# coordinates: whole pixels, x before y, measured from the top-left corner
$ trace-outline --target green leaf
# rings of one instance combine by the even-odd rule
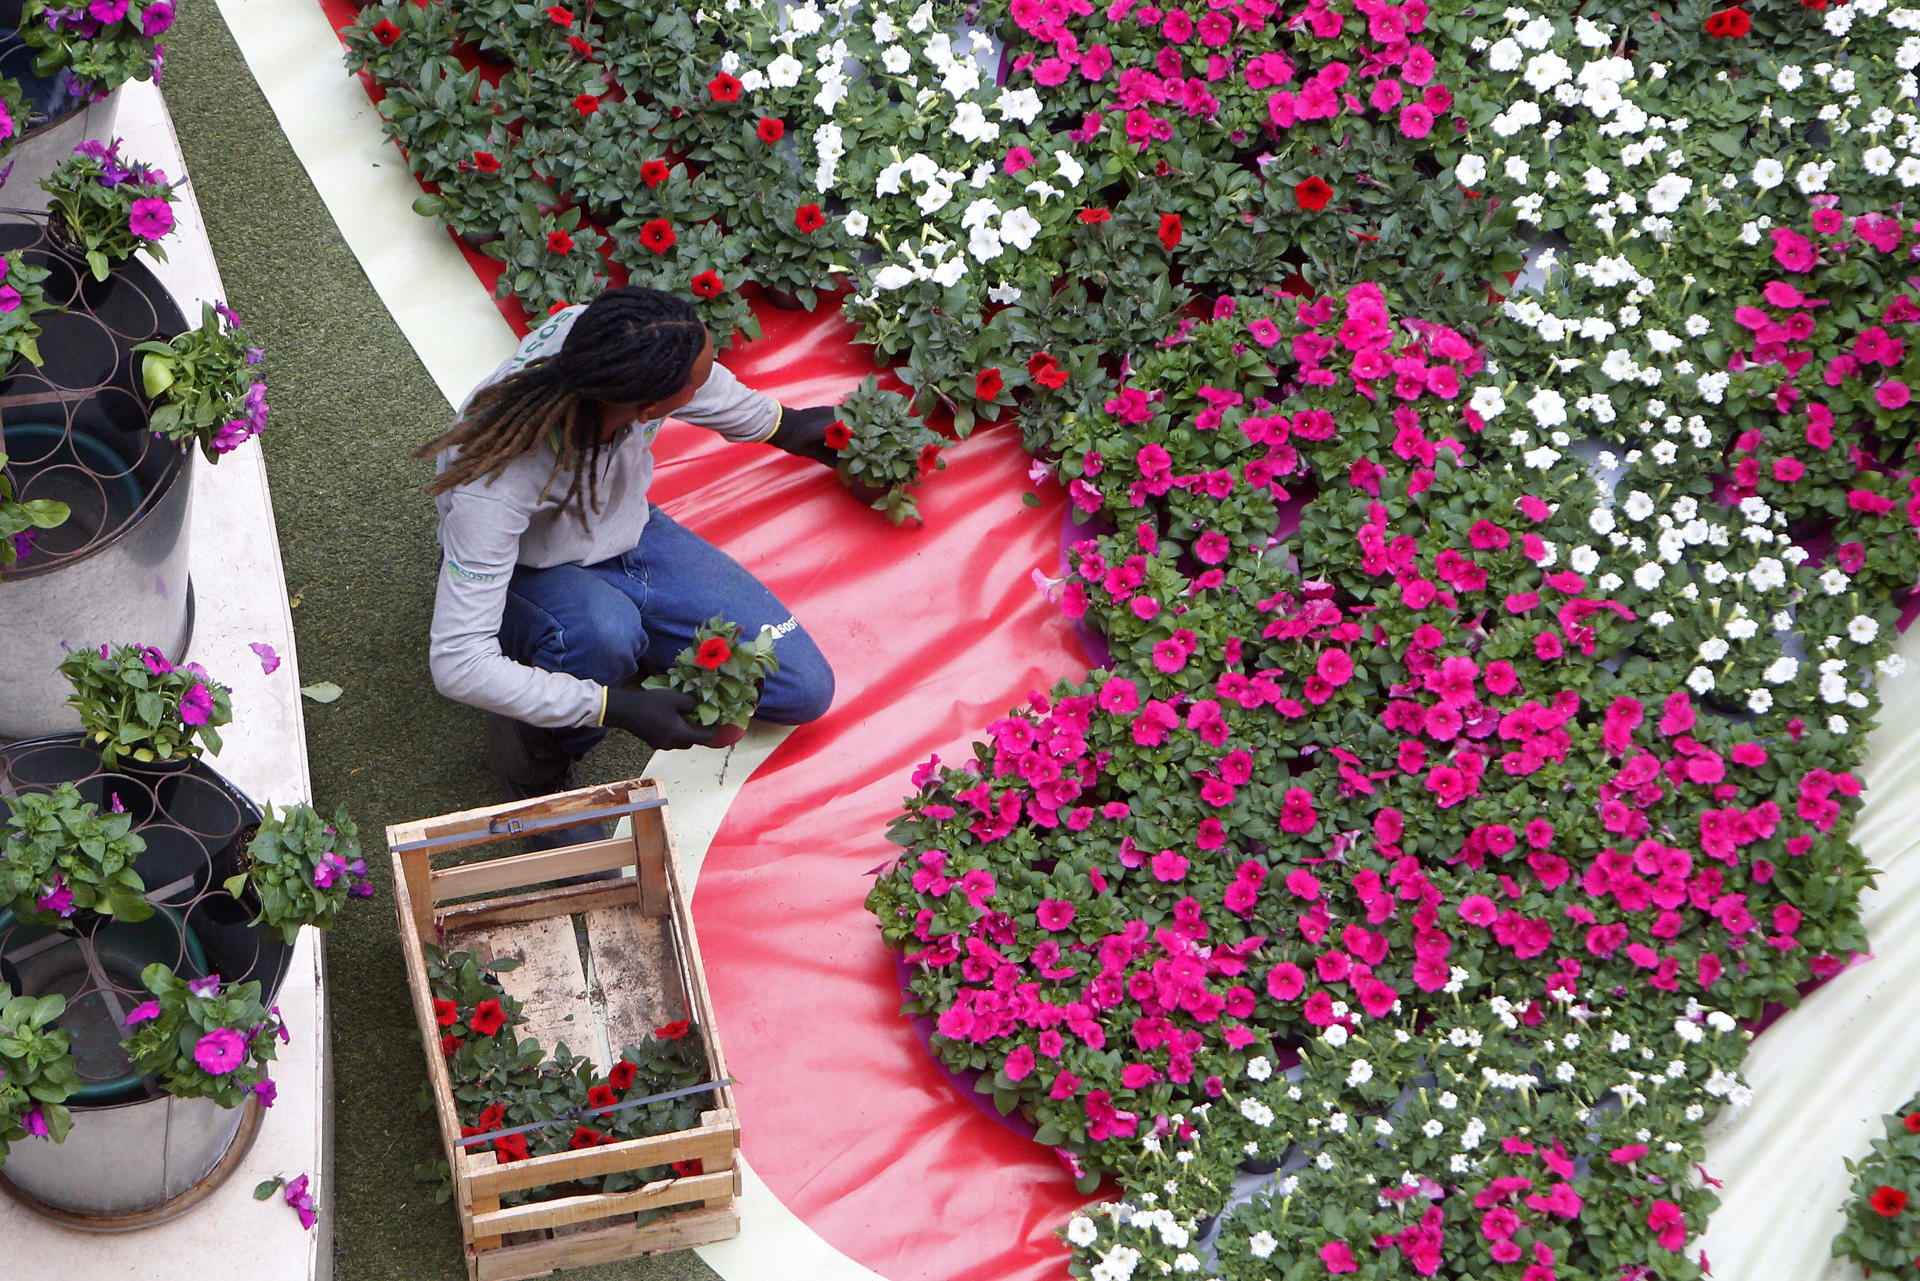
[[[252,1194],[255,1200],[264,1201],[271,1199],[283,1187],[283,1181],[277,1176],[257,1184]]]
[[[312,701],[323,704],[329,704],[338,700],[345,691],[337,684],[330,681],[324,681],[301,687],[301,694]]]
[[[1029,508],[1037,508],[1042,505],[1042,501],[1038,495],[1030,491],[1022,494],[1021,499],[1023,505]]]

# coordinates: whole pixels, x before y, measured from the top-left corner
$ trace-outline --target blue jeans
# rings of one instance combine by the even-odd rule
[[[737,562],[672,519],[656,503],[636,548],[596,564],[516,568],[510,581],[500,634],[502,652],[520,662],[615,687],[641,672],[663,672],[692,641],[696,628],[718,614],[742,625],[743,636],[752,637],[768,624],[776,629],[778,669],[767,678],[756,717],[776,723],[799,724],[823,715],[832,701],[835,679],[824,657],[784,604]],[[577,758],[606,737],[608,729],[588,726],[556,731],[557,744]]]

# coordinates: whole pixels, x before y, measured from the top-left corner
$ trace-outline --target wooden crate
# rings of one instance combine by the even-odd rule
[[[387,827],[401,940],[441,1134],[451,1168],[469,1273],[473,1281],[506,1281],[718,1241],[737,1235],[740,1131],[733,1090],[722,1084],[698,1128],[501,1164],[490,1149],[457,1147],[459,1125],[428,984],[424,943],[523,961],[498,979],[523,1005],[530,1022],[521,1032],[550,1048],[561,1040],[605,1071],[624,1045],[642,1043],[655,1027],[688,1017],[704,1037],[710,1081],[728,1078],[663,796],[654,781],[640,779]],[[618,817],[631,816],[631,835],[561,849],[435,866],[447,854],[514,839],[531,826],[562,816]],[[697,1158],[704,1171],[619,1193],[572,1195],[502,1209],[501,1194]],[[631,867],[621,878],[568,887],[530,888],[544,881]],[[644,1226],[634,1220],[641,1210],[672,1210]],[[594,978],[590,986],[578,937],[583,929]]]

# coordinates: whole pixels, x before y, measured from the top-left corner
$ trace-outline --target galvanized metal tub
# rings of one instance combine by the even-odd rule
[[[184,1099],[163,1096],[115,1106],[74,1110],[72,1128],[63,1144],[31,1139],[15,1143],[0,1175],[15,1195],[24,1194],[34,1208],[49,1212],[73,1226],[112,1231],[148,1226],[188,1209],[213,1182],[212,1176],[228,1157],[257,1106],[227,1109],[208,1099]]]
[[[19,360],[0,377],[0,427],[17,498],[55,498],[73,509],[64,526],[37,534],[32,552],[0,578],[0,741],[78,729],[78,715],[65,705],[70,689],[55,669],[68,647],[131,642],[153,645],[175,659],[182,657],[192,631],[193,603],[188,571],[192,459],[186,446],[156,438],[148,429],[147,401],[139,386],[136,343],[188,328],[179,308],[145,266],[130,261],[106,283],[93,282],[76,256],[47,238],[45,223],[16,215],[0,224],[0,251],[23,247],[29,260],[49,269],[48,298],[73,310],[41,316],[43,369]]]

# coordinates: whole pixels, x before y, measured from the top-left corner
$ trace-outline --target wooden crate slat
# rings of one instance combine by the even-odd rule
[[[627,908],[585,912],[588,939],[597,981],[606,996],[607,1036],[615,1057],[625,1045],[641,1045],[657,1027],[688,1017],[680,971],[674,956],[667,918],[643,915]]]
[[[737,1171],[729,1170],[657,1181],[628,1192],[584,1195],[515,1206],[475,1217],[475,1232],[490,1235],[558,1227],[645,1210],[703,1202],[718,1194],[731,1193]]]
[[[609,1065],[602,1032],[586,994],[586,979],[572,917],[564,915],[544,919],[485,927],[479,931],[448,934],[449,948],[469,948],[487,959],[516,956],[523,964],[495,975],[503,988],[522,1003],[528,1021],[518,1035],[536,1039],[549,1051],[562,1041],[575,1052],[591,1058],[603,1073]]]
[[[604,871],[617,871],[633,862],[634,845],[629,837],[616,837],[553,850],[513,855],[434,871],[430,877],[435,905],[454,898],[519,889],[531,884]]]
[[[617,879],[573,886],[530,891],[440,907],[436,913],[441,929],[465,931],[491,924],[540,919],[564,912],[577,914],[600,908],[619,906],[630,907],[638,902],[637,882],[631,875]]]
[[[478,1255],[472,1272],[477,1281],[520,1281],[545,1275],[558,1268],[572,1268],[617,1261],[645,1254],[663,1253],[727,1239],[739,1234],[738,1210],[701,1208],[683,1211],[668,1219],[641,1226],[626,1224],[551,1240],[512,1245]]]
[[[730,1076],[704,973],[704,966],[692,922],[691,900],[684,887],[676,845],[669,823],[664,828],[666,847],[665,864],[673,903],[677,951],[684,955],[683,972],[686,998],[692,1019],[702,1029],[711,1070],[715,1073],[714,1079],[723,1080]],[[721,1106],[732,1111],[736,1106],[733,1088],[729,1085],[721,1088],[718,1094]]]
[[[738,1143],[737,1125],[720,1127],[703,1127],[668,1134],[644,1137],[593,1148],[560,1152],[486,1168],[468,1168],[468,1181],[475,1195],[495,1196],[540,1186],[697,1158],[714,1169],[730,1166]]]

